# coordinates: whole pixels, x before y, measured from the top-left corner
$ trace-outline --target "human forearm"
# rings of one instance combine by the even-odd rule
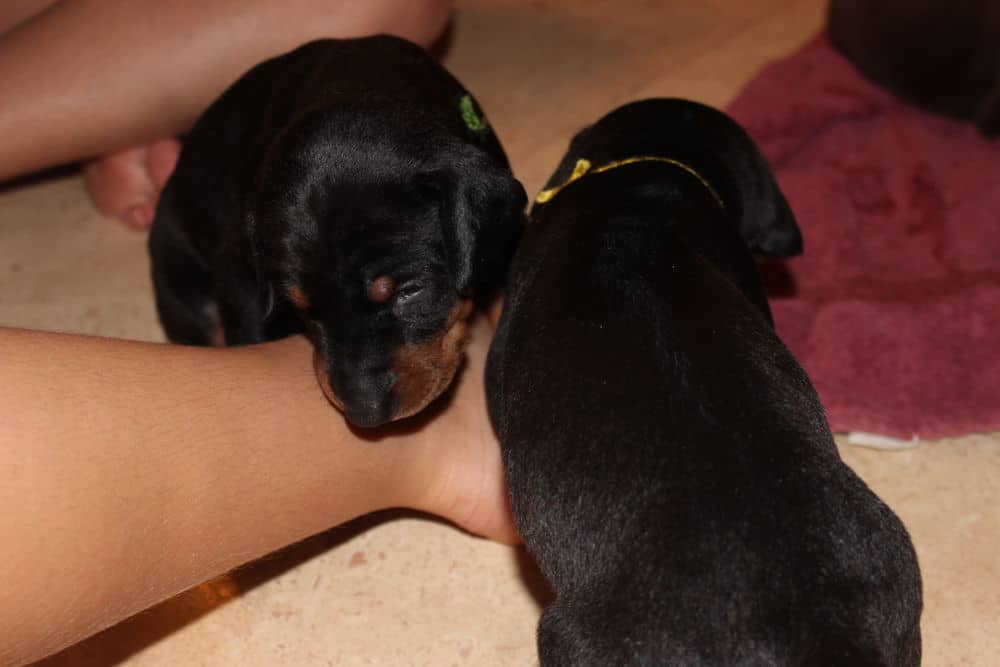
[[[5,583],[0,589],[0,664],[17,664],[77,640],[199,582],[335,524],[387,506],[413,503],[402,480],[396,479],[396,447],[357,439],[319,392],[311,371],[309,344],[298,339],[263,347],[218,351],[0,329],[0,576]]]

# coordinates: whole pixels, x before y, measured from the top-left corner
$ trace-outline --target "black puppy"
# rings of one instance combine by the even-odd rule
[[[935,112],[974,122],[986,136],[1000,136],[1000,3],[995,0],[832,0],[828,12],[828,32],[832,43],[868,78],[914,104]]]
[[[466,319],[475,301],[499,285],[524,222],[525,192],[511,174],[505,154],[470,94],[422,49],[402,39],[380,36],[362,39],[316,41],[251,69],[205,112],[186,139],[179,162],[160,199],[149,241],[158,312],[169,339],[178,343],[240,345],[278,338],[307,329],[316,347],[316,370],[327,396],[358,426],[371,427],[418,412],[448,386],[462,357]]]
[[[542,665],[916,665],[920,658],[921,583],[914,550],[901,522],[840,459],[817,396],[803,371],[776,335],[749,245],[779,256],[798,251],[800,240],[792,216],[764,160],[748,136],[727,115],[683,100],[648,100],[621,107],[578,135],[549,186],[539,197],[513,263],[501,323],[488,359],[487,392],[490,413],[500,438],[516,525],[558,596],[542,615],[538,639]]]

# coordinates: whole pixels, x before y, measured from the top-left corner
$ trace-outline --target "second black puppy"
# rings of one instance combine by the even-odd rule
[[[316,345],[316,370],[327,396],[358,426],[374,426],[418,412],[448,386],[460,362],[465,340],[465,322],[474,302],[499,284],[523,225],[524,189],[511,175],[506,156],[470,94],[422,49],[402,39],[381,36],[361,39],[316,41],[251,69],[208,109],[186,138],[179,162],[161,197],[149,241],[158,311],[169,339],[179,343],[239,345],[273,339],[307,329]]]
[[[743,130],[721,112],[682,100],[652,100],[623,106],[577,136],[547,190],[541,194],[512,266],[501,323],[487,362],[487,393],[491,416],[500,437],[517,529],[558,595],[542,616],[537,636],[542,665],[719,665],[917,665],[920,659],[921,583],[914,550],[901,522],[840,459],[818,398],[802,369],[777,337],[749,246],[780,256],[799,250],[798,230],[765,162]]]

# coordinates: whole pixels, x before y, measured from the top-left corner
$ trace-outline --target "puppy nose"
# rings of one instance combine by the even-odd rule
[[[379,373],[377,374],[361,374],[353,376],[341,385],[341,390],[338,395],[342,402],[345,415],[353,425],[363,428],[373,428],[391,421],[396,410],[396,402],[392,391],[393,381],[389,374]]]
[[[392,415],[393,411],[391,407],[388,403],[384,402],[362,405],[350,405],[345,408],[345,415],[351,424],[360,428],[375,428],[385,424],[392,420]]]

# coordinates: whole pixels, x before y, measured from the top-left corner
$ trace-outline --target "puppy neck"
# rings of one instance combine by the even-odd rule
[[[564,183],[541,191],[534,200],[534,204],[547,204],[565,188],[576,181],[588,175],[595,175],[632,164],[644,162],[654,162],[668,164],[678,168],[693,176],[711,195],[722,211],[726,212],[726,207],[722,198],[707,178],[691,165],[679,160],[662,156],[645,155],[641,156],[634,156],[609,162],[594,168],[588,159],[578,159],[570,176]]]

